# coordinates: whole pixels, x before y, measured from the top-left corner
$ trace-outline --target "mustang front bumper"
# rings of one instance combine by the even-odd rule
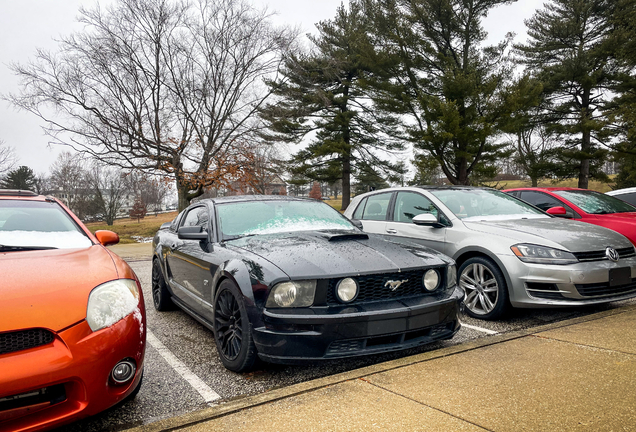
[[[335,307],[331,306],[290,309],[265,309],[263,318],[264,326],[253,329],[254,340],[260,357],[265,361],[286,364],[365,355],[406,349],[444,339],[450,339],[460,328],[458,317],[460,305],[463,299],[463,291],[456,287],[450,296],[441,300],[433,296],[374,302],[359,305]]]

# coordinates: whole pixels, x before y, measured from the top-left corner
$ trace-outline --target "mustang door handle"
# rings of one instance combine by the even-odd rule
[[[173,250],[177,248],[177,244],[175,243],[174,243],[170,245],[170,249]]]
[[[393,229],[387,229],[386,232],[390,234],[396,234],[397,232],[397,230]]]

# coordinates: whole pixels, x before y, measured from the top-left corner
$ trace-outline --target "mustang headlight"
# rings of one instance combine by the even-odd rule
[[[447,278],[446,276],[447,284],[447,288],[451,288],[457,284],[457,270],[456,265],[452,264],[447,267]]]
[[[314,301],[316,285],[316,280],[311,280],[309,281],[292,281],[280,283],[274,286],[270,292],[266,303],[266,307],[307,307],[312,305]]]
[[[121,279],[105,283],[93,289],[89,296],[88,303],[86,320],[92,330],[96,331],[112,325],[133,312],[138,306],[140,297],[137,285],[134,280],[126,279]]]
[[[556,264],[561,265],[577,263],[578,260],[572,253],[552,248],[528,244],[518,244],[511,247],[512,252],[523,262],[542,264]]]

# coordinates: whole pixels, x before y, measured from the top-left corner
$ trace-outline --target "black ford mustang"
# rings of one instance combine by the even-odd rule
[[[177,305],[213,331],[221,362],[232,371],[246,371],[252,367],[257,357],[268,362],[292,363],[370,354],[403,349],[452,337],[461,327],[457,316],[463,293],[457,286],[455,263],[447,256],[415,244],[398,244],[362,232],[351,222],[328,205],[314,200],[272,196],[237,196],[203,200],[190,206],[158,231],[153,241],[152,291],[155,309],[162,311]]]

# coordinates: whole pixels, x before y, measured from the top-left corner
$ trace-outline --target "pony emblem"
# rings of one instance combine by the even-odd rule
[[[390,280],[386,282],[384,286],[386,287],[388,286],[391,291],[395,291],[396,290],[404,283],[408,282],[408,278],[407,280],[395,281]]]

